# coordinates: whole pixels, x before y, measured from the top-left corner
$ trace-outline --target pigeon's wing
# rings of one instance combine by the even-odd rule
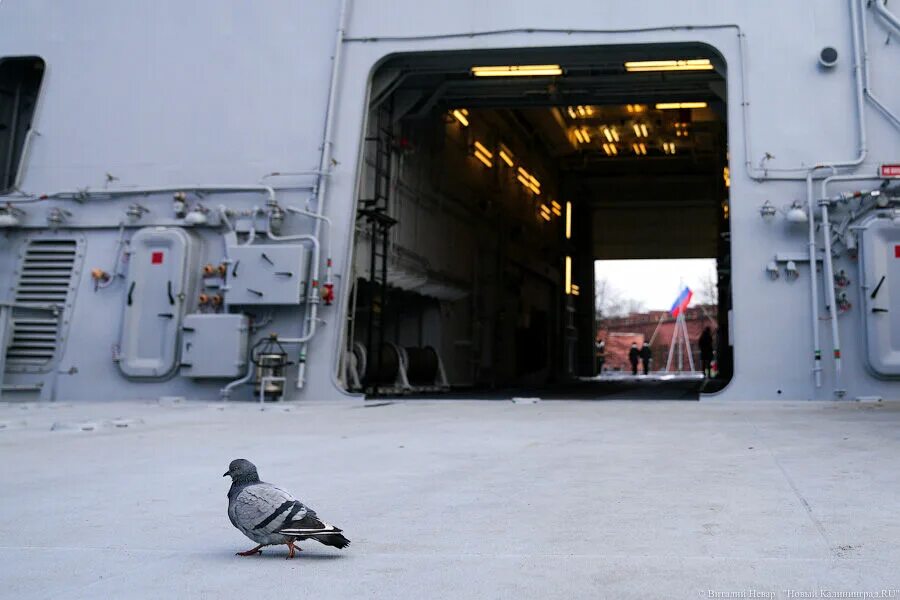
[[[245,487],[235,498],[232,504],[233,520],[235,525],[246,533],[252,532],[257,535],[268,535],[281,529],[284,523],[303,518],[307,510],[302,503],[297,500],[287,492],[266,482]]]

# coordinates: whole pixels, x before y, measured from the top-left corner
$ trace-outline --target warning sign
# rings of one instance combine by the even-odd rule
[[[900,177],[900,164],[883,164],[881,167],[881,177]]]

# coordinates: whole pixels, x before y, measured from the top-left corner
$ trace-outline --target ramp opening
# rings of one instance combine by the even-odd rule
[[[727,123],[724,62],[712,48],[698,44],[546,48],[398,55],[385,60],[373,74],[360,175],[351,294],[340,373],[348,389],[383,395],[694,398],[703,387],[724,386],[732,372],[727,322],[730,306]],[[710,380],[699,376],[630,381],[602,377],[598,364],[595,260],[708,259],[716,280],[717,375]]]

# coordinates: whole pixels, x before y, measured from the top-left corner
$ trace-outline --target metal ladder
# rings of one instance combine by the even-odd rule
[[[372,195],[359,201],[357,219],[365,219],[369,230],[370,246],[368,284],[370,294],[366,335],[369,371],[377,375],[382,363],[385,338],[385,309],[387,304],[389,231],[398,222],[389,215],[391,175],[394,144],[392,128],[392,102],[385,102],[377,109],[372,135],[366,137],[365,142],[374,154],[374,164],[371,168],[372,178]],[[378,395],[378,378],[363,384],[368,394],[374,397]]]

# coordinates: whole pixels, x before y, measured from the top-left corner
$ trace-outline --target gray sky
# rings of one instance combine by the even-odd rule
[[[669,309],[680,291],[680,281],[692,289],[695,293],[692,305],[698,300],[697,295],[702,286],[702,281],[707,274],[715,274],[716,259],[669,259],[665,260],[629,260],[595,261],[595,275],[597,280],[606,277],[612,287],[622,292],[625,298],[634,298],[644,303],[647,310],[665,310]]]

